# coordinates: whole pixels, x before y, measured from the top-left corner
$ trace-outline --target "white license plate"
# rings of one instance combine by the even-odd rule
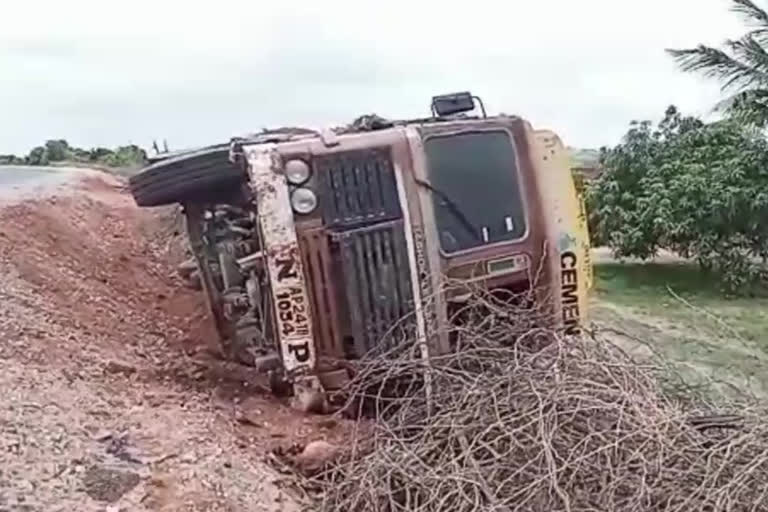
[[[288,286],[278,289],[274,295],[276,302],[276,309],[281,340],[289,340],[299,338],[307,338],[310,334],[310,327],[305,296],[301,287],[296,287]]]

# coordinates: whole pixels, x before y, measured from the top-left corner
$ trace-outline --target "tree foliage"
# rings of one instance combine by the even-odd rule
[[[65,139],[52,139],[47,141],[41,146],[34,147],[25,157],[18,157],[14,155],[0,155],[0,165],[48,165],[52,163],[84,163],[101,165],[118,168],[140,167],[146,163],[147,157],[145,150],[136,145],[121,146],[115,149],[100,147],[93,148],[89,150],[70,146]]]
[[[45,147],[40,146],[33,148],[25,159],[25,163],[29,165],[47,165],[50,161]]]
[[[67,141],[59,139],[61,140],[49,140],[45,142],[45,151],[47,159],[54,162],[67,160],[69,158],[72,152]]]
[[[620,145],[601,151],[601,163],[605,171],[590,187],[587,194],[592,232],[597,242],[607,243],[617,257],[652,258],[661,247],[695,259],[703,269],[718,272],[724,286],[730,292],[747,292],[762,276],[762,265],[768,257],[768,143],[760,133],[729,120],[706,124],[695,118],[682,116],[675,107],[669,107],[662,121],[655,127],[648,121],[633,123]]]
[[[146,160],[147,156],[145,151],[136,145],[128,145],[126,146],[120,146],[106,155],[102,156],[99,161],[111,167],[128,167],[137,163],[143,164]]]
[[[740,40],[726,40],[722,48],[714,48],[704,45],[688,49],[672,49],[668,51],[684,71],[697,72],[720,81],[723,91],[729,94],[716,108],[741,121],[763,127],[768,126],[768,13],[751,0],[732,0],[732,10],[742,17],[749,30]]]
[[[25,162],[24,158],[18,157],[12,154],[0,154],[0,165],[23,165]]]

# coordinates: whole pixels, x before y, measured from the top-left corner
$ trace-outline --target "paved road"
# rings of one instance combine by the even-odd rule
[[[43,195],[49,193],[59,186],[71,182],[82,174],[82,170],[74,168],[44,167],[9,166],[0,166],[0,199],[5,201]]]

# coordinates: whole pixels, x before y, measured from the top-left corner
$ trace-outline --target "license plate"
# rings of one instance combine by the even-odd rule
[[[310,334],[310,327],[307,309],[306,298],[301,287],[293,287],[289,286],[278,289],[275,294],[277,318],[282,340],[287,340],[301,338],[307,338]]]

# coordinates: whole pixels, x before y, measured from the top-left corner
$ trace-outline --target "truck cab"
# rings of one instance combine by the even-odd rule
[[[208,302],[224,346],[260,371],[269,371],[294,386],[296,392],[317,394],[342,388],[352,375],[344,362],[379,355],[402,343],[418,344],[425,358],[453,350],[452,340],[443,326],[453,321],[474,287],[525,301],[537,312],[537,322],[566,335],[578,335],[587,318],[587,290],[591,276],[588,233],[564,146],[555,133],[536,129],[517,116],[487,116],[480,100],[467,92],[433,97],[431,117],[400,122],[364,117],[346,128],[325,131],[295,130],[231,139],[219,176],[229,183],[215,182],[214,164],[194,164],[186,171],[179,171],[184,155],[156,162],[130,183],[138,204],[148,206],[177,202],[184,205],[190,242]],[[147,188],[147,175],[158,181],[164,167],[176,176],[172,193]],[[191,173],[209,180],[201,190],[180,182]],[[190,159],[211,158],[212,151],[222,155],[221,145]]]

